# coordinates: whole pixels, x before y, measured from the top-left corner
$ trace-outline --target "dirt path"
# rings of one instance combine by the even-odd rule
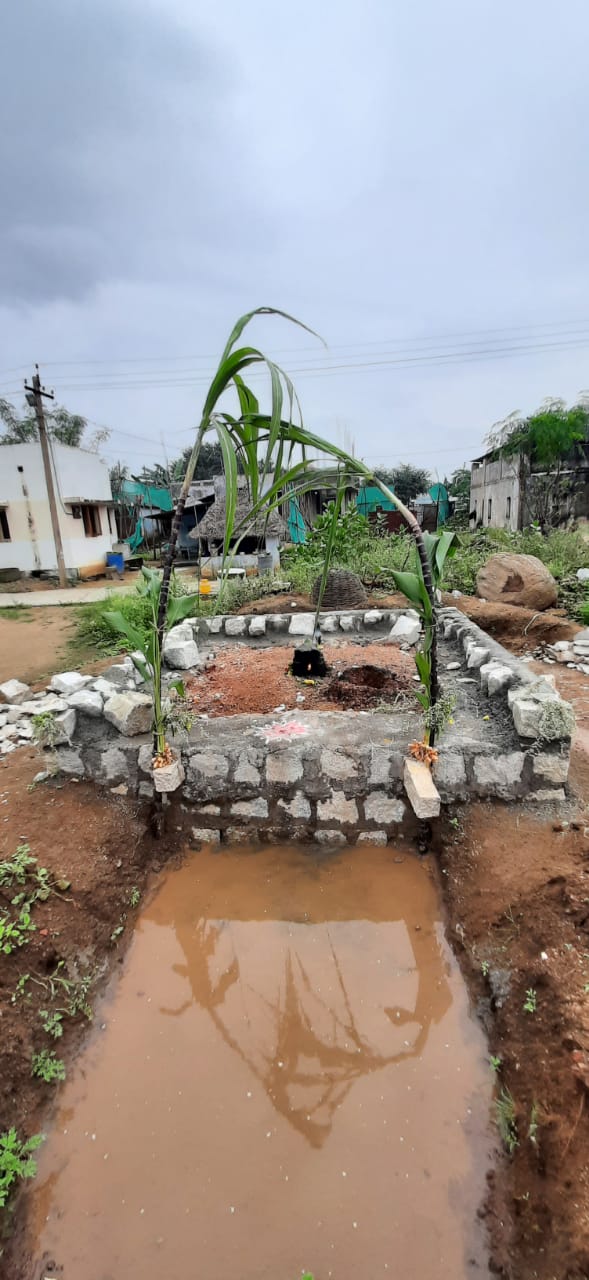
[[[480,804],[463,811],[454,830],[448,827],[441,862],[452,937],[490,1039],[490,1050],[498,1059],[497,1094],[511,1111],[513,1153],[502,1156],[490,1186],[485,1215],[493,1247],[493,1269],[510,1280],[586,1280],[589,1273],[589,1097],[574,1073],[574,1053],[589,1054],[589,831],[583,828],[589,814],[580,814],[565,827],[519,808]]]
[[[0,682],[16,677],[28,683],[35,683],[63,668],[68,644],[75,634],[74,616],[66,609],[57,607],[40,610],[15,610],[13,618],[8,611],[0,616]]]

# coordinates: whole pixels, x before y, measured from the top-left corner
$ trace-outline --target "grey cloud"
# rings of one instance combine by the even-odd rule
[[[227,98],[227,72],[211,49],[168,16],[147,7],[105,0],[87,5],[74,0],[32,1],[7,8],[4,14],[2,91],[6,121],[0,133],[0,170],[3,175],[3,196],[0,202],[0,273],[4,303],[84,297],[94,286],[110,279],[173,273],[205,257],[225,228],[232,208],[219,199],[217,145]]]

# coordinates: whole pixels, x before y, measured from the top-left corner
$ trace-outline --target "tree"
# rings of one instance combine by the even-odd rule
[[[493,427],[485,442],[500,457],[518,459],[520,484],[528,517],[539,523],[542,529],[548,529],[561,523],[573,513],[575,495],[580,485],[585,483],[584,470],[576,469],[576,464],[587,461],[587,444],[589,440],[589,407],[583,402],[567,408],[565,400],[548,398],[535,413],[526,418],[515,412]]]
[[[467,506],[470,494],[471,476],[470,468],[464,466],[455,470],[449,479],[445,478],[444,483],[450,496],[465,500]]]
[[[0,423],[3,431],[0,437],[0,446],[19,443],[30,443],[38,441],[38,430],[34,410],[27,405],[22,413],[18,412],[10,402],[0,398]],[[65,407],[58,405],[53,408],[44,410],[48,435],[60,443],[74,447],[80,447],[87,428],[87,420],[79,414],[72,414]],[[84,448],[97,452],[101,444],[109,438],[111,432],[106,428],[99,428],[91,436],[84,440]]]
[[[167,468],[157,463],[150,467],[144,467],[137,478],[143,482],[161,487],[168,487],[173,482],[179,483],[183,480],[192,450],[191,447],[187,447],[178,458],[174,459]],[[194,473],[193,480],[202,480],[211,479],[223,473],[223,460],[221,447],[218,442],[208,442],[204,441]]]
[[[408,503],[419,494],[427,492],[430,484],[430,473],[426,470],[407,463],[391,469],[379,469],[375,472],[375,476],[391,487],[402,502]]]
[[[124,464],[118,461],[110,468],[109,475],[112,494],[115,495],[120,494],[123,484],[129,477],[129,468]]]

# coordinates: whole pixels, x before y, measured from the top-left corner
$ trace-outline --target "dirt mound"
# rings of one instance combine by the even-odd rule
[[[408,693],[411,689],[411,682],[407,676],[383,667],[367,664],[361,664],[348,667],[341,671],[324,686],[324,696],[350,709],[361,709],[375,706],[382,702],[393,702],[399,694]]]

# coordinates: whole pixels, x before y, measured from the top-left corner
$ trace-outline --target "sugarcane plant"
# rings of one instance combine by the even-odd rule
[[[171,578],[183,513],[205,435],[210,431],[216,432],[221,447],[226,487],[226,508],[223,559],[224,565],[232,543],[244,537],[259,517],[318,486],[357,485],[360,480],[376,485],[397,509],[414,539],[419,563],[419,594],[413,583],[406,584],[423,620],[426,639],[419,663],[430,717],[429,739],[432,743],[435,730],[433,709],[438,701],[436,634],[436,599],[433,575],[439,576],[439,561],[430,559],[424,534],[414,514],[367,465],[329,441],[304,428],[298,398],[288,374],[258,348],[239,344],[244,329],[258,316],[279,316],[318,337],[309,327],[278,309],[262,307],[241,316],[232,330],[207,393],[175,511],[163,571],[157,617],[158,649],[161,653],[166,625]],[[271,396],[270,412],[261,413],[258,399],[243,378],[248,368],[258,366],[268,370]],[[238,462],[248,487],[250,506],[246,516],[237,521]],[[229,390],[237,394],[238,417],[221,407],[220,402]],[[317,450],[330,464],[321,468],[309,461],[309,450]],[[439,555],[441,563],[448,553],[448,549]]]
[[[147,626],[144,630],[135,625],[120,611],[112,610],[105,612],[104,617],[111,629],[126,639],[131,649],[131,660],[151,692],[153,705],[154,767],[161,768],[171,762],[171,749],[167,739],[167,734],[171,712],[169,701],[164,695],[162,680],[163,654],[165,636],[176,624],[195,614],[198,604],[198,595],[168,595],[163,631],[159,627],[159,611],[163,586],[161,573],[143,566],[142,577],[136,588],[139,596],[146,600],[148,607]],[[184,690],[180,680],[169,687],[182,697]]]

